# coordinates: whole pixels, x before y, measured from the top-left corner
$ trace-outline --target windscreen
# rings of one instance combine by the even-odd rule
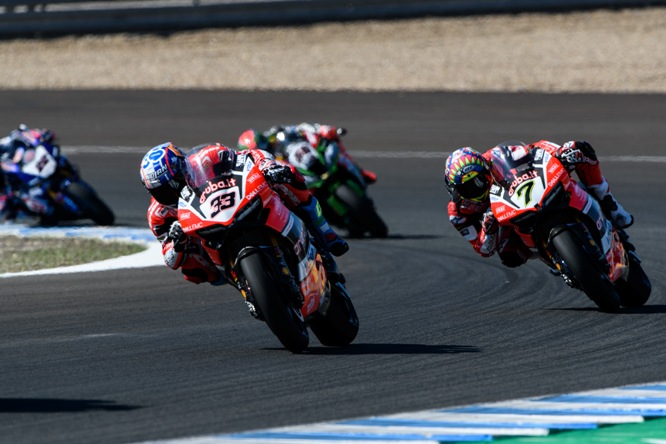
[[[494,180],[504,188],[508,188],[511,183],[527,169],[531,167],[534,159],[529,148],[524,145],[501,145],[491,149],[491,174]]]
[[[202,145],[195,148],[186,155],[185,166],[185,176],[187,184],[193,189],[197,189],[204,186],[209,182],[221,176],[227,175],[231,174],[233,166],[233,155],[228,148],[218,145]]]

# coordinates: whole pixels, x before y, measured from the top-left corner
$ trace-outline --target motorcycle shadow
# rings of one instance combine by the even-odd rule
[[[304,354],[315,355],[409,355],[423,355],[430,354],[434,355],[447,354],[470,353],[478,353],[482,351],[476,346],[456,345],[437,345],[415,344],[393,344],[381,343],[377,344],[369,343],[358,343],[342,347],[329,347],[312,345],[306,350]]]
[[[444,237],[439,235],[419,234],[410,234],[406,235],[398,234],[390,234],[385,237],[374,237],[370,236],[360,237],[345,237],[346,239],[357,240],[419,240],[423,240],[438,239]]]
[[[666,313],[666,305],[645,305],[641,307],[623,307],[616,313],[610,313],[615,315],[619,315],[626,314],[624,315],[647,314],[662,314]],[[556,311],[566,311],[589,312],[600,312],[598,307],[591,306],[589,307],[562,308],[550,309]]]
[[[108,411],[128,411],[137,409],[141,407],[129,405],[117,404],[113,401],[99,400],[88,400],[45,398],[0,398],[0,413],[49,413],[72,412],[81,412],[101,410]]]

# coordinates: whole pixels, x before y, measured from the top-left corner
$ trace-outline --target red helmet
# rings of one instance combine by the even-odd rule
[[[213,143],[211,144],[203,144],[193,148],[188,154],[185,163],[186,174],[185,174],[187,183],[192,187],[197,188],[218,177],[224,175],[231,175],[237,160],[236,152],[232,149],[220,143]]]
[[[324,125],[319,128],[318,133],[321,136],[327,139],[332,140],[338,140],[340,135],[340,133],[336,127],[327,125]]]
[[[239,137],[237,144],[238,149],[242,150],[251,149],[259,149],[266,150],[268,146],[268,141],[266,137],[261,133],[253,129],[248,129],[242,133]]]

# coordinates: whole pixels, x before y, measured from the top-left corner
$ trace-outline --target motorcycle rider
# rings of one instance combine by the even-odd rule
[[[51,201],[46,194],[43,181],[36,179],[26,184],[12,174],[20,172],[24,164],[34,159],[35,153],[34,146],[43,143],[56,144],[55,135],[51,130],[30,128],[24,124],[20,124],[17,129],[13,130],[6,136],[0,139],[0,160],[2,167],[0,182],[2,186],[2,194],[0,198],[0,212],[6,220],[12,220],[16,218],[20,210],[24,210],[39,217],[41,225],[49,225],[54,223],[53,216],[55,209]]]
[[[151,196],[151,201],[147,215],[149,225],[152,232],[162,243],[162,252],[166,265],[174,270],[180,268],[186,280],[196,283],[208,282],[214,285],[226,283],[224,272],[213,263],[203,248],[199,239],[188,236],[184,233],[177,218],[177,205],[180,192],[185,185],[184,170],[184,153],[170,141],[156,146],[147,152],[142,161],[140,171],[141,181]],[[303,177],[294,168],[277,162],[270,153],[259,150],[235,151],[221,144],[210,144],[218,149],[219,163],[226,168],[241,168],[250,161],[257,164],[269,185],[277,194],[289,209],[302,219],[315,240],[331,280],[344,281],[331,255],[340,256],[347,252],[349,248],[348,244],[334,232],[323,217],[318,202],[305,187]]]
[[[245,130],[239,137],[237,145],[239,149],[262,149],[268,151],[278,158],[288,158],[287,150],[294,141],[303,140],[316,147],[322,144],[335,144],[339,147],[340,161],[344,167],[351,171],[358,170],[367,185],[376,182],[377,178],[376,174],[359,166],[352,158],[342,143],[341,137],[347,133],[346,128],[316,123],[310,123],[304,122],[297,125],[277,125],[262,133],[252,129]]]
[[[482,154],[470,147],[464,147],[454,151],[447,159],[445,170],[445,183],[450,195],[447,210],[450,222],[481,256],[488,257],[497,252],[503,264],[508,267],[516,267],[537,256],[526,247],[513,230],[500,227],[490,208],[489,191],[493,181],[490,171],[490,150]],[[560,160],[569,173],[576,172],[580,181],[600,203],[602,210],[618,228],[627,228],[633,224],[634,219],[614,198],[610,192],[610,186],[602,174],[598,159],[592,146],[587,141],[569,141],[561,146],[549,141],[543,140],[527,145],[528,149],[541,148]],[[511,143],[517,145],[523,142]]]

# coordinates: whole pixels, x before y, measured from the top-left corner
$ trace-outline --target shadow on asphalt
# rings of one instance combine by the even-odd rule
[[[355,241],[373,241],[375,240],[380,241],[389,239],[404,240],[434,239],[444,237],[439,235],[423,234],[390,234],[384,238],[378,237],[374,237],[368,236],[362,237],[342,236],[346,239],[351,239]]]
[[[474,346],[456,345],[435,345],[413,344],[390,344],[354,343],[344,347],[324,347],[312,346],[307,349],[304,354],[317,355],[380,355],[384,354],[389,355],[393,355],[446,354],[469,353],[478,353],[482,350]]]
[[[662,314],[666,313],[666,305],[645,305],[641,307],[629,308],[622,308],[616,313],[608,313],[609,315],[636,314]],[[567,311],[590,312],[598,312],[602,313],[598,307],[589,306],[591,307],[582,307],[562,308],[548,309],[554,311]]]
[[[43,398],[0,398],[0,413],[50,413],[73,412],[81,412],[98,410],[111,411],[127,411],[137,409],[141,407],[118,404],[112,401],[98,400],[83,400],[65,399]]]

